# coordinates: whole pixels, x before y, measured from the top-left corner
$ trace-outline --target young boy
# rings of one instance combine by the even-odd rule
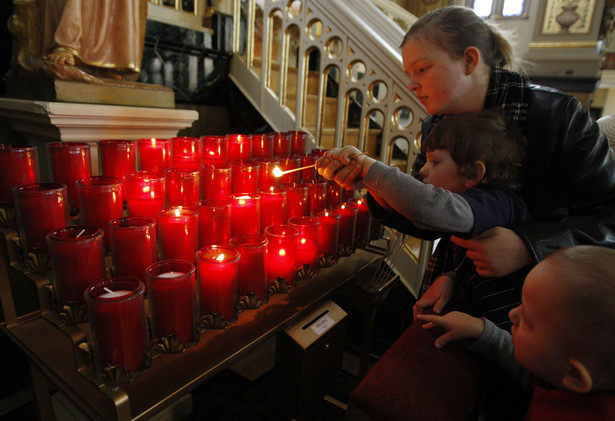
[[[426,322],[422,328],[429,329],[439,327],[446,331],[434,344],[440,349],[450,341],[462,339],[477,339],[467,343],[468,347],[500,365],[526,387],[535,376],[532,401],[526,416],[526,420],[615,420],[615,275],[615,250],[596,246],[575,246],[556,251],[533,268],[526,278],[522,292],[522,304],[509,312],[513,324],[512,335],[485,319],[480,319],[455,311],[442,316],[421,314],[416,317]]]

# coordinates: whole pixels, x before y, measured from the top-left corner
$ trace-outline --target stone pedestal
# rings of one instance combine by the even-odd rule
[[[92,168],[93,175],[100,175],[99,166],[97,141],[105,139],[121,139],[134,140],[142,138],[170,138],[176,136],[179,130],[190,126],[199,117],[197,111],[189,110],[153,108],[61,102],[53,102],[0,98],[0,117],[10,122],[14,131],[23,134],[28,140],[30,144],[38,146],[41,181],[49,181],[49,173],[46,143],[53,142],[88,142],[91,146]]]

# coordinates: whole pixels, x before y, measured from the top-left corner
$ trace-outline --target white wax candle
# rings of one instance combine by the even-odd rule
[[[162,278],[173,278],[182,276],[186,274],[187,273],[182,272],[171,271],[163,273],[157,275],[157,277]]]
[[[116,298],[121,297],[127,295],[131,293],[132,292],[127,290],[123,290],[113,291],[106,288],[105,289],[106,292],[98,296],[100,298]]]

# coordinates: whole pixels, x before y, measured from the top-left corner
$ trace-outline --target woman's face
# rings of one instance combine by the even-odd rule
[[[401,51],[404,68],[410,79],[408,87],[415,94],[430,114],[451,114],[475,110],[469,108],[473,102],[469,101],[471,94],[476,92],[472,85],[472,79],[468,73],[468,67],[464,58],[454,58],[435,44],[422,38],[411,37],[404,44]]]

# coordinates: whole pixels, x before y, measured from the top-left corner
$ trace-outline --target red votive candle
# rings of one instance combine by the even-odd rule
[[[53,182],[67,185],[67,193],[70,206],[74,209],[78,209],[78,194],[76,184],[77,180],[91,176],[91,167],[90,146],[86,143],[73,143],[53,142],[47,144],[50,162],[51,178]]]
[[[173,334],[177,335],[183,344],[195,342],[196,322],[198,315],[198,310],[196,298],[196,270],[194,264],[181,260],[163,260],[150,265],[146,270],[148,295],[152,326],[152,333],[155,338],[164,338]]]
[[[24,255],[27,259],[28,252],[40,249],[44,252],[48,250],[45,238],[48,233],[69,225],[69,210],[66,185],[55,183],[35,183],[13,187],[13,191],[21,245]]]
[[[273,156],[278,157],[285,158],[291,156],[291,146],[290,139],[280,132],[272,132],[267,135],[272,139],[273,149]]]
[[[252,134],[252,159],[258,159],[256,158],[265,159],[271,159],[273,156],[273,139],[265,134]]]
[[[355,243],[357,247],[365,247],[368,241],[372,218],[366,200],[363,198],[352,198],[347,201],[357,207],[357,217],[356,226]]]
[[[136,169],[135,144],[132,140],[112,140],[102,140],[98,142],[99,150],[99,158],[101,171],[103,176],[119,178],[125,184],[127,174],[134,172]],[[126,193],[123,189],[123,198],[126,199]]]
[[[315,179],[317,173],[314,166],[316,159],[317,158],[313,155],[300,154],[302,155],[295,155],[300,157],[300,167],[312,166],[312,167],[304,169],[299,172],[299,180],[308,180]]]
[[[308,189],[308,216],[318,211],[326,208],[327,182],[326,180],[302,180],[301,183],[307,185]]]
[[[338,243],[338,253],[343,256],[347,256],[354,252],[354,245],[356,229],[356,223],[358,211],[357,207],[355,205],[348,203],[341,203],[334,208],[340,215],[340,219]]]
[[[340,220],[340,214],[333,210],[318,210],[313,215],[319,219],[319,232],[318,236],[319,240],[318,244],[319,262],[323,262],[322,257],[326,263],[328,261],[330,262],[329,266],[337,261],[338,253],[338,244]]]
[[[262,232],[267,227],[271,225],[281,225],[285,224],[287,219],[286,214],[287,197],[286,190],[271,187],[268,189],[258,189],[258,193],[261,197],[261,208],[260,212],[261,216],[260,226]]]
[[[239,235],[231,238],[229,245],[234,248],[239,252],[240,256],[238,263],[238,288],[237,293],[238,297],[246,296],[251,293],[255,295],[261,302],[265,303],[267,299],[266,249],[268,240],[264,235]]]
[[[290,154],[293,155],[297,154],[302,155],[306,153],[306,145],[307,133],[303,131],[290,131],[285,133],[285,136],[289,139],[290,143]]]
[[[231,202],[228,200],[206,200],[197,202],[196,206],[198,213],[199,235],[199,248],[209,245],[227,245],[231,236]]]
[[[228,150],[228,141],[226,136],[205,135],[207,136],[201,136],[202,145],[203,149],[202,164],[206,165],[210,164],[215,165],[225,165],[229,163]]]
[[[109,222],[114,219],[119,218],[123,216],[123,204],[121,188],[122,184],[120,180],[112,177],[96,176],[78,180],[76,184],[78,193],[81,224],[92,226],[102,229],[104,233],[103,242],[106,248],[110,249],[109,228]]]
[[[88,311],[93,343],[95,368],[98,376],[102,377],[103,369],[109,366],[119,365],[129,373],[145,367],[146,360],[147,338],[144,298],[145,287],[143,283],[136,278],[128,277],[115,277],[106,279],[91,286],[85,292],[85,298]]]
[[[253,161],[259,163],[260,166],[259,171],[258,182],[257,184],[258,188],[263,188],[278,187],[278,179],[273,172],[275,167],[280,165],[279,160],[258,158]]]
[[[312,270],[316,275],[318,272],[318,242],[319,222],[318,217],[302,216],[300,217],[291,218],[287,221],[289,225],[295,227],[299,232],[299,236],[297,242],[297,246],[296,267],[298,271],[303,269],[304,265],[308,265],[310,270]]]
[[[251,160],[251,153],[252,139],[250,135],[236,134],[230,134],[226,136],[228,143],[228,157],[230,162],[239,161],[247,161]]]
[[[175,137],[171,138],[171,167],[199,169],[202,157],[201,152],[201,143],[200,138],[184,136],[180,137]]]
[[[200,181],[199,170],[184,168],[169,168],[164,171],[165,177],[165,186],[167,198],[166,202],[168,207],[175,206],[185,206],[194,207],[196,203],[200,200]]]
[[[235,235],[250,234],[261,234],[260,222],[261,197],[257,194],[232,194],[228,197],[231,202],[231,237]]]
[[[276,155],[276,159],[279,159],[280,163],[279,168],[283,171],[285,171],[297,168],[300,166],[300,157],[289,157],[283,158]],[[299,175],[300,171],[295,171],[278,177],[278,185],[288,184],[292,183],[299,182]]]
[[[137,146],[139,158],[139,169],[142,171],[148,171],[162,173],[171,166],[170,162],[171,158],[171,139],[147,138],[137,140]]]
[[[267,266],[268,280],[276,280],[282,277],[288,285],[292,287],[295,283],[297,244],[299,233],[298,228],[288,225],[273,225],[266,228],[264,233],[268,241],[267,248]]]
[[[317,158],[318,158],[326,154],[329,150],[330,149],[314,148],[313,148],[310,153],[312,155],[313,155]]]
[[[260,163],[253,161],[236,161],[231,162],[232,174],[231,178],[232,182],[232,193],[256,193],[259,174]]]
[[[308,216],[308,187],[306,184],[298,183],[293,183],[289,184],[285,184],[280,187],[286,191],[287,198],[286,209],[286,219],[291,218],[304,216]]]
[[[84,292],[87,287],[104,279],[106,274],[104,258],[103,231],[97,227],[85,226],[72,226],[59,229],[48,234],[46,238],[49,249],[54,276],[54,289],[58,311],[62,311],[64,305],[75,303],[84,303]]]
[[[326,203],[328,208],[333,208],[342,203],[342,186],[330,179],[327,183],[327,190]]]
[[[236,308],[236,298],[238,278],[238,261],[240,257],[239,252],[230,246],[213,245],[199,249],[196,254],[200,301],[200,316],[218,313],[227,322],[235,322],[237,317]]]
[[[215,165],[207,164],[200,167],[200,175],[201,197],[204,200],[227,200],[229,195],[231,194],[231,169],[230,165]]]
[[[127,209],[129,216],[143,216],[157,219],[159,213],[163,208],[166,202],[165,185],[165,178],[163,174],[145,171],[135,171],[126,176],[125,188]]]
[[[178,206],[166,208],[160,211],[158,222],[161,256],[162,259],[169,260],[174,259],[185,260],[190,262],[194,262],[194,255],[198,248],[198,213],[196,209]]]
[[[123,217],[111,221],[109,224],[110,230],[110,239],[113,265],[115,275],[120,276],[131,276],[135,277],[143,282],[146,282],[145,270],[148,266],[157,261],[157,237],[156,222],[153,218],[143,217]]]
[[[14,204],[13,187],[21,185],[39,183],[39,174],[38,151],[37,146],[23,145],[0,144],[0,203]]]

